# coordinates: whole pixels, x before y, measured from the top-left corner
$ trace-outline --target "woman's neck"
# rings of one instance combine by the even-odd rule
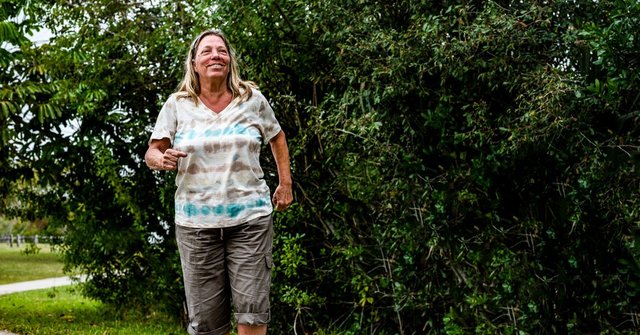
[[[229,91],[226,84],[226,81],[202,81],[200,84],[200,96],[203,96],[209,99],[217,100],[218,99],[225,96]]]
[[[224,85],[212,85],[212,83],[205,84],[201,83],[201,88],[199,96],[200,100],[210,109],[216,113],[218,113],[225,109],[228,104],[232,101],[233,95],[231,91]]]

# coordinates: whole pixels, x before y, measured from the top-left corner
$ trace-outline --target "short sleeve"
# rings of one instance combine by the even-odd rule
[[[275,116],[275,113],[266,99],[262,94],[259,94],[260,98],[261,98],[259,110],[259,115],[262,134],[263,132],[264,143],[267,144],[281,131],[281,127],[278,121]]]
[[[172,94],[167,100],[160,111],[158,116],[152,133],[150,137],[149,144],[155,139],[159,140],[165,138],[169,138],[172,144],[173,144],[176,131],[177,127],[177,112],[176,99]]]

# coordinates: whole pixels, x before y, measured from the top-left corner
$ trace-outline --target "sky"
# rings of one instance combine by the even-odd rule
[[[40,45],[48,42],[51,37],[53,37],[53,36],[50,30],[46,29],[41,29],[33,34],[32,36],[28,36],[30,40],[38,45]]]

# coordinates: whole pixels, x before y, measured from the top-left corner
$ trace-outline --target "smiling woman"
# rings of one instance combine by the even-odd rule
[[[291,176],[288,149],[284,133],[268,101],[252,82],[239,79],[235,55],[225,36],[218,31],[210,30],[199,35],[191,45],[185,61],[185,76],[176,93],[170,96],[159,113],[145,157],[149,168],[160,170],[176,170],[175,216],[176,232],[181,259],[190,324],[188,330],[190,334],[228,334],[231,328],[232,302],[239,334],[265,334],[271,317],[269,301],[272,262],[273,227],[272,211],[286,209],[292,201]],[[277,165],[280,182],[271,197],[260,163],[261,145],[270,144]],[[193,262],[203,258],[205,262]]]
[[[220,107],[226,106],[231,100],[231,94],[226,89],[221,87],[226,86],[226,79],[230,71],[229,68],[230,56],[226,44],[223,39],[219,36],[211,34],[202,38],[196,51],[196,57],[193,61],[195,70],[198,76],[201,87],[201,99],[204,101],[214,101],[218,103]],[[222,92],[222,96],[218,99],[209,99],[209,95],[216,92]],[[214,107],[212,110],[217,111],[222,110]],[[218,85],[218,87],[211,86]]]

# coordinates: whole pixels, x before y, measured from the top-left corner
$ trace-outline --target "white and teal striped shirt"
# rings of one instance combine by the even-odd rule
[[[271,214],[273,210],[270,198],[270,191],[265,181],[259,158],[262,145],[267,143],[280,132],[281,128],[267,100],[259,91],[254,89],[251,99],[240,104],[236,98],[220,113],[213,112],[200,101],[197,106],[189,98],[176,98],[175,94],[168,98],[158,116],[151,139],[169,138],[174,149],[186,152],[188,156],[179,160],[176,180],[177,190],[175,194],[175,216],[176,224],[189,227],[218,228],[234,226],[265,215]]]

